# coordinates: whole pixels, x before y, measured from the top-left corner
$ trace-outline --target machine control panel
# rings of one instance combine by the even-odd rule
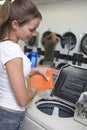
[[[74,119],[84,124],[85,125],[87,125],[87,92],[83,92],[85,93],[82,93],[79,99],[76,104],[75,114],[74,115]]]

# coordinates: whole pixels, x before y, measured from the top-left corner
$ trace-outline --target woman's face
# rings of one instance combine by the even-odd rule
[[[36,29],[37,29],[40,23],[41,19],[37,18],[33,19],[29,22],[28,22],[22,26],[17,26],[15,33],[15,35],[18,41],[20,38],[22,40],[26,43],[28,43],[29,39],[33,36],[37,35]]]

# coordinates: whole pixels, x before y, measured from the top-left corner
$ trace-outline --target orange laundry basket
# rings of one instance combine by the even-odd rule
[[[30,87],[36,86],[35,87],[38,89],[36,90],[40,90],[53,89],[54,87],[54,82],[52,72],[53,71],[48,69],[46,73],[47,77],[48,77],[48,81],[46,81],[46,79],[40,74],[35,74],[31,76],[30,75],[29,81]]]

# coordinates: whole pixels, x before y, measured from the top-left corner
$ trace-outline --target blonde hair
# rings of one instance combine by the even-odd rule
[[[1,6],[0,11],[0,39],[1,41],[4,37],[5,39],[6,34],[9,33],[12,28],[11,23],[13,20],[18,20],[16,21],[20,24],[18,25],[21,26],[27,22],[28,22],[35,18],[39,18],[42,19],[41,13],[39,11],[34,3],[30,0],[14,0],[13,2],[10,0],[6,0],[4,4]]]

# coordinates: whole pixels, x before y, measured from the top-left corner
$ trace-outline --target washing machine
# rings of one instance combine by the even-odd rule
[[[79,101],[78,103],[81,94],[87,91],[87,69],[77,66],[69,64],[66,65],[62,67],[58,76],[55,83],[54,88],[53,90],[46,90],[39,92],[36,96],[28,106],[26,116],[24,121],[23,124],[22,130],[87,130],[87,108],[85,104],[84,114],[83,115],[83,110],[81,114],[80,106],[82,108],[83,105],[84,107],[84,102],[82,106],[82,100],[80,105]],[[77,108],[79,108],[80,114],[76,114],[77,110]],[[85,96],[86,101],[87,103],[87,93]],[[78,117],[79,115],[79,119],[78,121]],[[84,121],[85,118],[85,123]],[[80,107],[78,107],[79,105]]]

